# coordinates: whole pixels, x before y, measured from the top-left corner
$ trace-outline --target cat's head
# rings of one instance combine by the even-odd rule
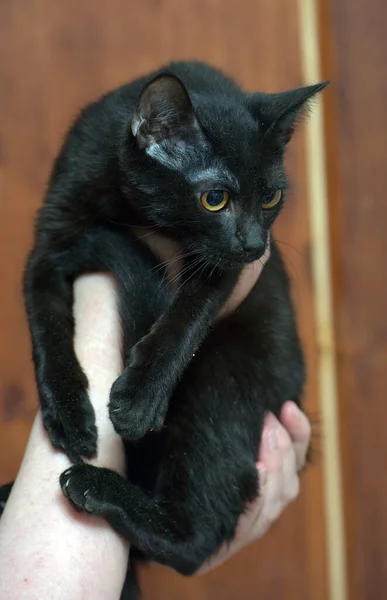
[[[284,153],[299,118],[303,114],[308,103],[327,83],[296,89],[278,94],[248,94],[231,85],[222,90],[215,85],[211,93],[202,93],[186,88],[181,80],[172,74],[165,73],[155,78],[143,90],[131,123],[132,141],[136,156],[131,169],[131,176],[141,197],[141,210],[147,221],[181,243],[186,250],[198,254],[209,263],[222,265],[251,262],[262,256],[267,245],[269,231],[283,205],[287,182],[284,166]]]

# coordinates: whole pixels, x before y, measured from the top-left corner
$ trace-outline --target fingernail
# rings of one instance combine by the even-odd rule
[[[302,415],[302,412],[294,402],[292,402],[291,405],[291,414],[298,420],[300,420]]]
[[[273,452],[277,450],[278,446],[278,442],[276,433],[275,429],[270,429],[268,433],[268,442],[270,451]]]
[[[266,484],[268,475],[267,468],[262,464],[261,466],[259,463],[258,467],[259,477],[259,486],[262,487]]]

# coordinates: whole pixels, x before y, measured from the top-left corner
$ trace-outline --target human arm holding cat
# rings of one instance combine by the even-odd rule
[[[0,597],[9,600],[29,600],[35,597],[51,600],[81,600],[85,594],[94,600],[118,600],[125,575],[129,546],[105,522],[77,515],[69,509],[57,485],[58,474],[70,464],[67,458],[54,450],[43,428],[38,414],[15,487],[0,523]],[[107,417],[106,402],[110,385],[121,369],[121,357],[118,351],[120,334],[115,315],[116,303],[114,288],[108,276],[87,276],[78,281],[75,288],[76,342],[77,353],[92,385],[90,396],[96,413],[99,432],[99,455],[96,464],[111,467],[123,473],[123,453],[121,441],[114,432]],[[310,427],[306,418],[291,402],[283,407],[281,418],[289,434],[274,417],[270,416],[266,420],[258,464],[263,485],[261,496],[240,520],[235,540],[210,562],[210,566],[214,567],[247,544],[262,536],[297,491],[297,470],[304,462],[310,434]],[[238,303],[250,285],[248,277],[235,292],[232,301]]]
[[[80,600],[85,598],[95,600],[118,600],[124,581],[127,567],[129,544],[102,521],[77,514],[70,509],[59,488],[58,479],[61,472],[72,464],[66,455],[55,450],[42,424],[42,416],[40,410],[36,417],[22,464],[10,497],[0,521],[0,599],[5,600]],[[76,328],[75,345],[77,355],[89,379],[89,391],[99,430],[98,457],[94,464],[108,466],[120,473],[125,474],[125,459],[122,441],[115,432],[107,415],[106,404],[111,385],[121,370],[120,335],[114,285],[107,276],[92,275],[77,281],[74,290]]]

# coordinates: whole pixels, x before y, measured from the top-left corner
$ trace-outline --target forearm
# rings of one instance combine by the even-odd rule
[[[58,482],[60,473],[70,465],[66,456],[54,450],[44,430],[38,413],[31,434],[25,456],[11,496],[0,522],[0,598],[7,600],[62,600],[74,599],[117,600],[120,595],[127,567],[128,545],[104,521],[75,513],[62,495]],[[108,417],[107,408],[110,386],[122,369],[118,342],[120,338],[113,286],[106,276],[89,276],[78,281],[75,288],[75,313],[77,325],[76,346],[78,356],[88,376],[90,384],[90,397],[96,413],[99,449],[95,463],[124,472],[124,456],[122,442],[115,432]]]

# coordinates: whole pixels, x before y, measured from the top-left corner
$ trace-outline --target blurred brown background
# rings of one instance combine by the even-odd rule
[[[387,202],[383,196],[387,163],[387,37],[387,3],[383,0],[137,0],[1,0],[0,9],[0,484],[15,478],[22,457],[36,405],[29,344],[21,297],[21,272],[31,240],[33,214],[40,203],[49,169],[68,125],[81,106],[106,91],[173,58],[201,58],[225,69],[250,90],[276,91],[330,77],[333,82],[310,124],[297,135],[288,157],[293,181],[292,198],[275,231],[289,266],[309,368],[306,402],[309,412],[321,415],[324,430],[313,467],[303,475],[301,494],[266,537],[206,577],[187,580],[160,568],[146,569],[143,574],[144,600],[280,600],[376,600],[387,596],[387,483],[384,464],[387,451],[387,321],[384,308],[386,300]]]

